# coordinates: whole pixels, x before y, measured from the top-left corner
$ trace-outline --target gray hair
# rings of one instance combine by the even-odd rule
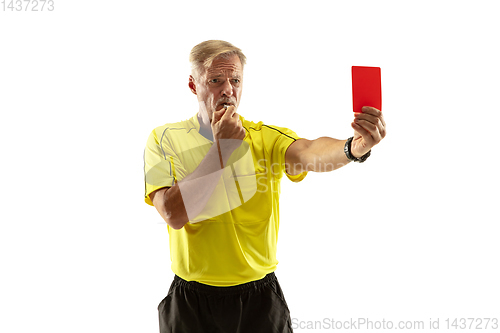
[[[238,56],[243,68],[246,62],[246,58],[241,50],[230,43],[220,40],[209,40],[198,44],[191,50],[189,58],[192,69],[192,76],[196,79],[198,79],[198,75],[202,75],[207,68],[211,66],[213,61],[217,58],[228,58],[234,55]]]

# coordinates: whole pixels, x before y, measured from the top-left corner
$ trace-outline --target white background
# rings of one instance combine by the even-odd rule
[[[247,119],[290,128],[309,140],[324,136],[345,139],[352,135],[351,65],[382,67],[383,110],[389,133],[365,164],[352,164],[332,173],[310,173],[300,184],[282,180],[281,217],[277,274],[295,322],[367,318],[371,320],[415,321],[441,318],[441,330],[447,318],[500,316],[498,187],[498,145],[500,73],[498,39],[500,26],[496,1],[263,1],[186,2],[152,1],[55,1],[54,12],[0,12],[0,71],[1,217],[0,332],[158,332],[157,305],[165,296],[173,277],[170,267],[167,228],[154,208],[144,204],[143,152],[148,134],[156,126],[189,118],[197,112],[197,100],[187,87],[189,71],[188,54],[193,46],[207,39],[224,39],[241,48],[247,56],[243,98],[238,112]]]

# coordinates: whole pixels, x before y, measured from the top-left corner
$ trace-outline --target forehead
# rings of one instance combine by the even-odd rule
[[[242,71],[242,67],[240,59],[236,54],[228,58],[217,58],[213,61],[211,66],[207,68],[207,75],[222,74],[233,74],[231,75],[237,74],[241,75]]]

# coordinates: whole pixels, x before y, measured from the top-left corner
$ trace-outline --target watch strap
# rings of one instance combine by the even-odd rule
[[[362,163],[371,155],[371,150],[359,158],[354,157],[351,152],[351,146],[353,138],[354,137],[350,137],[346,142],[344,146],[344,151],[348,159],[355,162]]]

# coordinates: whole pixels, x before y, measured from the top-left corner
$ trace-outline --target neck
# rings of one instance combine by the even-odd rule
[[[209,121],[208,117],[203,117],[199,114],[201,113],[199,111],[197,115],[200,126],[200,130],[199,131],[201,135],[210,140],[213,141],[213,135],[210,120]]]

